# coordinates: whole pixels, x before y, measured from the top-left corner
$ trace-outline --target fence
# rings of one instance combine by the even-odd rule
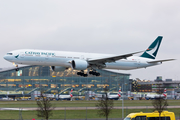
[[[99,118],[97,114],[97,108],[95,107],[58,107],[60,108],[55,108],[54,112],[53,110],[55,116],[59,115],[59,117],[55,117],[55,119],[49,119],[52,120],[103,120],[106,118]],[[129,113],[138,112],[151,112],[153,111],[153,107],[151,106],[136,106],[132,107],[126,106],[124,108],[124,117],[126,117]],[[123,120],[122,115],[122,107],[114,107],[114,110],[113,108],[112,112],[109,117],[109,120]],[[25,109],[19,109],[19,111],[17,109],[17,115],[18,113],[19,112],[19,119],[17,120],[22,120],[24,118],[25,118],[24,120],[33,120],[31,119],[26,119],[26,115],[29,109],[29,111],[31,111],[36,109],[38,108],[27,108]],[[177,120],[179,120],[180,118],[180,113],[178,114],[176,114]],[[34,120],[44,120],[39,118]],[[58,118],[60,119],[57,119]]]

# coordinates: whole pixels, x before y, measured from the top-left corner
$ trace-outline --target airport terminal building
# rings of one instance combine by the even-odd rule
[[[103,89],[106,85],[108,87],[110,91],[114,92],[118,92],[119,88],[123,88],[122,91],[130,91],[131,85],[131,81],[129,80],[130,74],[125,74],[104,70],[96,70],[101,74],[100,76],[96,76],[90,75],[87,77],[78,76],[77,73],[78,71],[70,69],[63,71],[57,72],[51,71],[49,66],[25,66],[23,67],[19,67],[19,71],[16,71],[15,68],[3,69],[0,70],[0,96],[13,96],[11,97],[20,96],[30,96],[32,92],[36,91],[40,91],[42,89],[47,93],[55,94],[59,93],[60,94],[68,94],[71,89],[73,89],[73,94],[83,95],[85,91],[92,91],[96,93],[103,91]],[[85,70],[86,73],[89,70]]]

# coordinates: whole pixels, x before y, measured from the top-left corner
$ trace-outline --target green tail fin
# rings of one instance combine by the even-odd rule
[[[155,59],[156,56],[158,51],[163,37],[162,36],[158,36],[156,39],[149,47],[140,57],[148,58],[153,59]]]

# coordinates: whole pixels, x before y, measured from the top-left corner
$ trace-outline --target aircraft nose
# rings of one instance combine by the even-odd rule
[[[7,59],[7,55],[4,55],[3,59],[4,58],[6,61]]]
[[[11,56],[5,55],[3,58],[8,61],[12,59]]]

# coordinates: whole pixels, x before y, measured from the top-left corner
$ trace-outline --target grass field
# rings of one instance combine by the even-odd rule
[[[87,118],[102,118],[97,115],[97,109],[94,110],[65,110],[57,110],[53,111],[53,117],[49,118],[52,119],[64,119],[66,114],[66,119],[85,119],[87,115]],[[128,100],[125,100],[124,103],[124,116],[125,116],[130,113],[135,112],[151,112],[154,110],[152,109],[126,109],[126,106],[152,106],[152,101],[144,100],[136,100],[132,101]],[[58,107],[94,107],[97,102],[98,101],[52,101],[53,106]],[[4,107],[8,108],[17,107],[15,108],[33,107],[37,107],[36,102],[37,101],[0,101],[0,108],[4,108]],[[2,119],[18,119],[19,117],[19,111],[0,111],[1,120]],[[22,115],[23,119],[29,119],[36,118],[37,120],[36,113],[38,112],[34,111],[22,111]],[[122,116],[121,112],[122,113],[121,109],[113,109],[112,113],[110,116],[110,118],[121,118]],[[169,107],[170,106],[176,106],[180,105],[180,100],[168,100]],[[168,109],[168,111],[171,111],[175,113],[178,118],[180,114],[180,108],[178,109]],[[122,106],[122,101],[114,101],[114,106]]]
[[[97,102],[98,101],[52,101],[53,106],[58,107],[94,107]],[[36,102],[37,101],[0,101],[0,108],[17,108],[22,107],[20,108],[27,107],[37,107]],[[124,106],[152,106],[152,101],[150,100],[131,100],[133,101],[128,100],[124,100]],[[169,107],[170,106],[180,106],[180,100],[168,100]],[[122,101],[114,101],[114,106],[122,106]]]
[[[55,110],[57,111],[53,111],[53,117],[50,117],[50,119],[65,119],[63,118],[70,119],[85,119],[87,115],[87,118],[102,118],[97,115],[97,110],[87,110],[87,114],[86,113],[86,110],[65,110],[67,111],[61,110]],[[1,120],[2,119],[18,119],[19,117],[19,111],[0,111]],[[38,119],[36,115],[38,113],[35,111],[22,111],[22,115],[23,119],[30,119],[34,118]],[[151,109],[145,110],[147,109],[125,109],[124,112],[124,116],[125,116],[130,113],[135,112],[150,112],[154,111]],[[121,112],[122,113],[121,109],[114,109],[110,115],[109,118],[121,118],[122,116]],[[180,109],[168,109],[168,111],[171,111],[175,113],[176,117],[179,117],[180,111]],[[65,116],[66,114],[66,118]]]

